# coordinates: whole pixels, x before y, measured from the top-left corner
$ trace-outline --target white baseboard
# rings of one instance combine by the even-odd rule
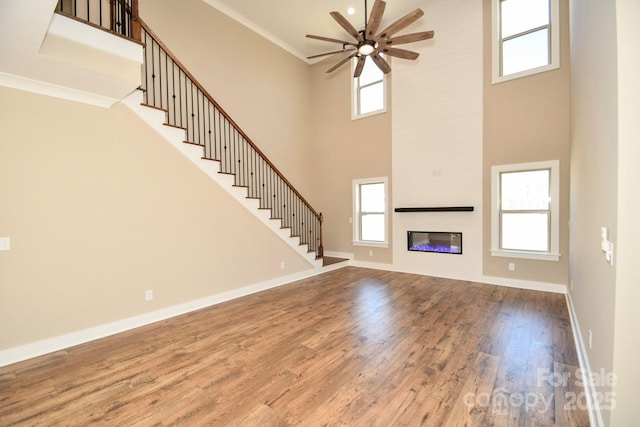
[[[567,306],[569,314],[577,353],[581,371],[584,373],[592,373],[589,361],[576,314],[572,301],[570,293],[566,293]],[[598,400],[594,398],[597,394],[593,381],[583,381],[586,400],[588,408],[590,424],[593,427],[605,427],[604,421],[602,417],[602,412],[599,405]],[[592,376],[583,374],[581,378],[592,378]]]
[[[540,291],[563,294],[567,294],[567,286],[563,284],[559,284],[533,281],[529,281],[489,276],[482,276],[476,279],[472,279],[448,277],[442,277],[450,279],[475,282],[493,285],[509,287],[528,290]],[[357,267],[367,268],[414,274],[421,274],[414,271],[410,271],[397,268],[392,264],[379,263],[362,261],[351,259],[350,265]]]
[[[311,269],[300,272],[210,296],[132,317],[67,334],[4,350],[0,350],[0,367],[8,365],[57,351],[136,328],[200,309],[283,285],[330,271],[330,269]]]
[[[530,290],[547,292],[563,294],[567,294],[567,286],[564,284],[549,283],[545,282],[530,281],[500,277],[488,276],[482,276],[479,282],[495,285]]]
[[[330,257],[343,258],[351,260],[354,258],[354,254],[352,253],[341,252],[331,251],[324,251],[324,255]]]

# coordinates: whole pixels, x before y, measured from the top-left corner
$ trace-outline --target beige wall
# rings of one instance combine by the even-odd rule
[[[122,105],[105,109],[0,87],[0,236],[11,237],[11,250],[0,254],[0,351],[172,306],[308,269],[308,263],[167,143]],[[145,303],[144,291],[154,289],[155,300]],[[282,272],[279,264],[284,261],[287,268]]]
[[[222,107],[301,193],[313,205],[315,201],[310,193],[312,177],[309,172],[312,160],[308,155],[310,140],[310,76],[307,64],[200,0],[140,0],[140,15],[143,19],[187,68],[204,86]]]
[[[312,139],[313,147],[310,153],[314,181],[313,196],[324,216],[323,235],[325,242],[325,251],[332,251],[353,254],[356,260],[371,262],[392,263],[392,248],[372,248],[352,245],[353,227],[349,220],[353,215],[352,208],[352,180],[361,178],[388,177],[391,186],[391,113],[388,112],[356,120],[351,120],[351,68],[347,64],[330,74],[325,73],[340,57],[336,56],[314,65],[311,70],[312,82],[311,102],[313,109]],[[388,96],[392,94],[390,80],[388,80]],[[374,255],[369,256],[370,249]]]
[[[569,267],[569,232],[568,227],[569,211],[570,129],[570,78],[569,13],[568,0],[560,0],[561,59],[559,69],[496,84],[491,84],[491,0],[484,0],[484,95],[483,194],[484,203],[483,236],[483,275],[539,282],[567,284]],[[491,245],[491,166],[513,164],[547,160],[560,160],[560,249],[561,257],[559,262],[493,257],[489,252]],[[515,271],[508,271],[508,263],[515,263]]]

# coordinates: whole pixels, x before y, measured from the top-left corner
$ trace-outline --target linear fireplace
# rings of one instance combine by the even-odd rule
[[[453,254],[462,254],[462,233],[458,232],[437,232],[415,231],[407,231],[408,251],[431,252]]]

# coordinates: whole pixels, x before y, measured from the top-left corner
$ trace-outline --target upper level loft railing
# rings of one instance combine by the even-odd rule
[[[272,218],[281,219],[283,228],[290,228],[292,236],[298,236],[301,244],[308,245],[309,252],[315,252],[316,257],[323,257],[322,234],[322,215],[316,212],[311,206],[219,105],[197,80],[177,59],[141,19],[137,19],[141,26],[141,41],[144,47],[143,81],[141,86],[145,94],[145,101],[148,105],[166,111],[168,125],[186,129],[186,142],[202,146],[204,150],[203,158],[221,162],[221,173],[235,175],[235,185],[247,188],[249,198],[260,199],[260,209],[270,209]]]
[[[138,0],[59,0],[55,10],[64,15],[75,18],[122,36],[139,41],[140,37],[139,25],[136,20],[138,13]]]

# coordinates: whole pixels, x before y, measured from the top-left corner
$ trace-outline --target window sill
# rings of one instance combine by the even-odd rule
[[[524,251],[508,250],[494,249],[490,250],[492,256],[500,257],[515,258],[527,259],[549,261],[559,261],[561,255],[558,253],[543,253]]]
[[[542,73],[560,68],[559,64],[555,63],[552,63],[544,66],[534,68],[511,74],[502,76],[494,74],[492,77],[492,84],[496,84],[520,78]]]
[[[375,247],[382,248],[388,248],[388,243],[386,242],[382,242],[362,241],[352,241],[352,244],[355,246]]]
[[[370,117],[385,113],[387,112],[387,108],[385,106],[384,108],[377,110],[372,111],[364,114],[352,114],[352,121],[353,121]]]

